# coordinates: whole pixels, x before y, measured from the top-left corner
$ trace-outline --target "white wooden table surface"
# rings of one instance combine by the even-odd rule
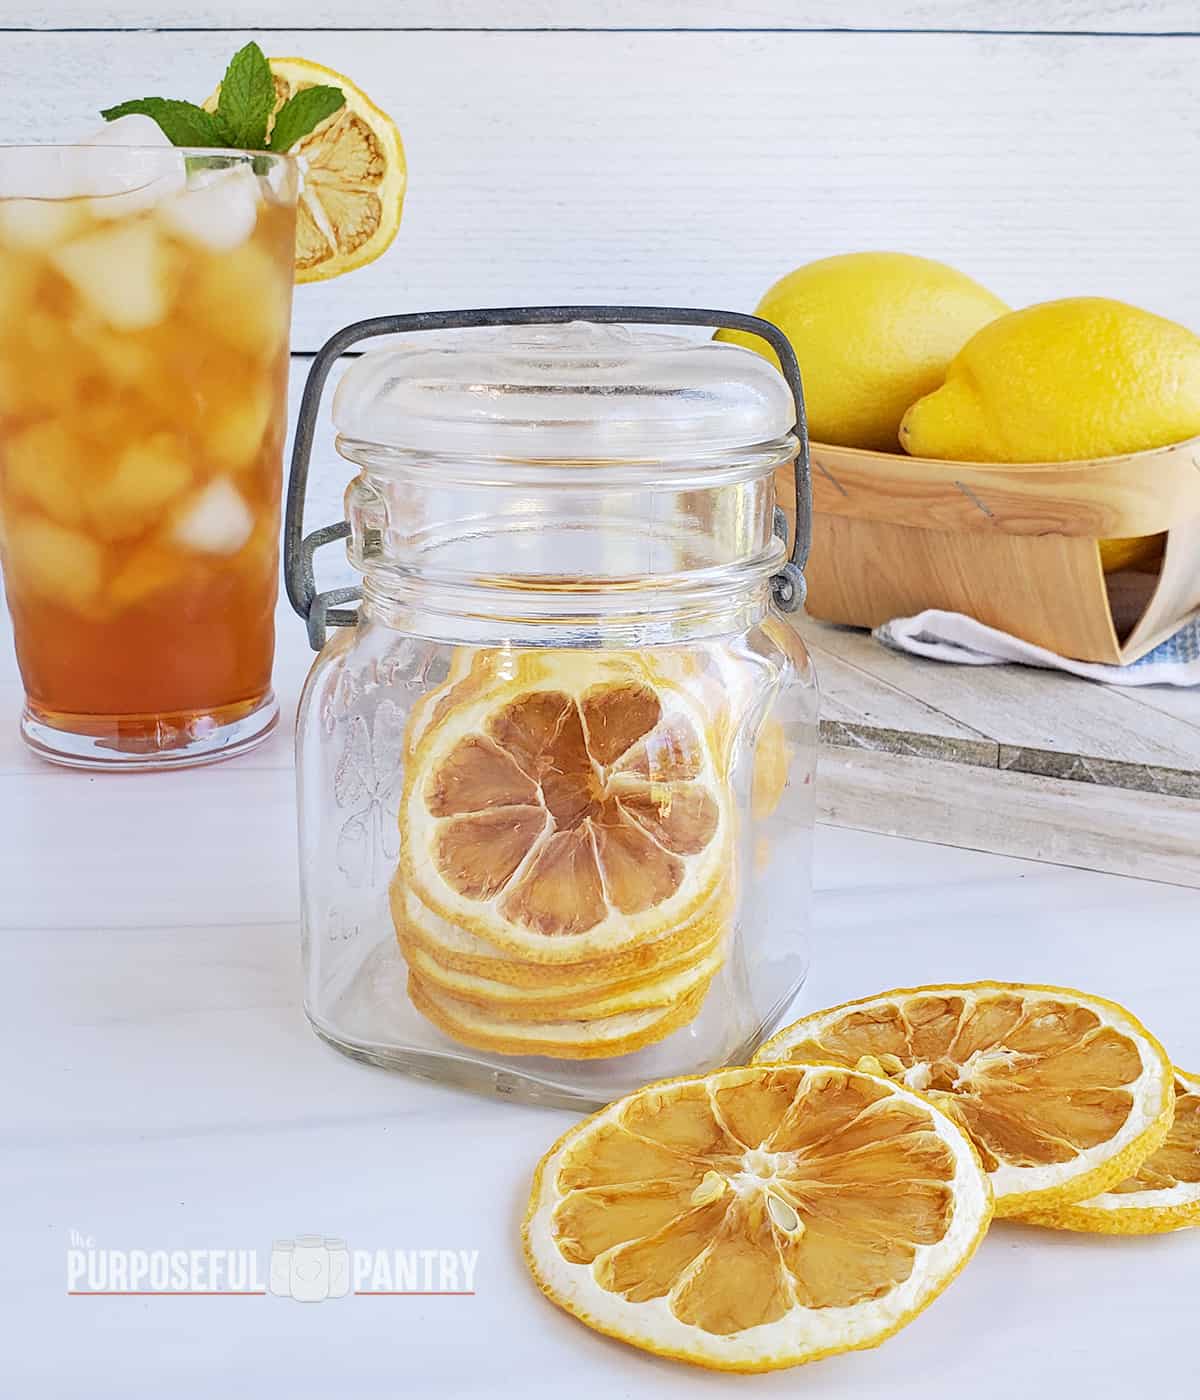
[[[23,1399],[159,1395],[206,1400],[223,1393],[289,1397],[574,1397],[755,1395],[994,1400],[1188,1394],[1196,1378],[1188,1347],[1200,1274],[1200,1238],[1186,1235],[1121,1243],[998,1225],[967,1272],[925,1316],[880,1350],[757,1381],[695,1373],[599,1338],[545,1303],[523,1271],[516,1234],[534,1163],[572,1116],[471,1097],[352,1063],[316,1040],[301,1013],[293,788],[287,732],[243,760],[172,775],[97,776],[51,769],[25,757],[15,737],[18,698],[8,638],[0,635],[0,1061],[4,1066],[0,1109],[0,1390]],[[993,977],[1079,984],[1125,1000],[1153,1026],[1183,1065],[1200,1066],[1200,1026],[1194,1010],[1200,962],[1195,891],[826,828],[818,838],[815,968],[797,1006],[811,1008],[898,984]],[[344,1237],[353,1249],[478,1249],[476,1297],[346,1298],[311,1308],[277,1298],[67,1297],[66,1256],[71,1230],[111,1249],[253,1248],[264,1261],[272,1239],[314,1232]],[[281,617],[280,691],[289,718],[308,658],[299,622]]]

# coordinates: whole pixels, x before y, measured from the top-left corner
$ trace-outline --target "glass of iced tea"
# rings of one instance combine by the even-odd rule
[[[21,732],[32,750],[57,763],[100,768],[168,767],[242,753],[269,733],[278,716],[271,680],[298,171],[291,158],[265,153],[149,147],[0,147],[0,555],[26,699]]]

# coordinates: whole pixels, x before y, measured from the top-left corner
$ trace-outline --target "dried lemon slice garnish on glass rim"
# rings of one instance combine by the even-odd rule
[[[991,1193],[971,1142],[957,1125],[923,1098],[900,1085],[834,1066],[785,1065],[742,1068],[651,1085],[571,1128],[538,1165],[523,1233],[528,1266],[546,1296],[593,1328],[645,1350],[717,1369],[762,1372],[880,1343],[927,1307],[955,1277],[978,1246],[991,1215]]]
[[[1163,1142],[1173,1118],[1172,1068],[1161,1046],[1130,1012],[1110,1001],[1065,988],[987,982],[896,990],[809,1015],[777,1034],[755,1055],[755,1063],[795,1060],[856,1066],[892,1078],[931,1097],[971,1134],[991,1179],[998,1215],[1021,1215],[1077,1201],[1109,1189],[1130,1174]]]
[[[1200,1224],[1200,1077],[1176,1069],[1174,1083],[1175,1110],[1173,1123],[1162,1145],[1129,1177],[1100,1194],[1044,1214],[1030,1213],[1021,1218],[1051,1228],[1105,1234],[1157,1234]]]
[[[279,105],[305,85],[329,84],[342,88],[346,105],[301,140],[296,152],[304,161],[304,178],[297,213],[296,281],[301,283],[334,277],[372,262],[388,248],[399,227],[407,174],[404,151],[396,124],[344,75],[299,57],[268,59],[276,84]]]
[[[344,93],[345,104],[302,139],[292,153],[301,158],[304,175],[297,211],[295,282],[304,283],[332,278],[371,263],[388,248],[399,228],[407,177],[406,161],[400,134],[393,120],[343,74],[301,57],[268,58],[276,90],[275,112],[299,90],[316,85],[336,86]],[[215,108],[220,88],[204,104],[210,110]]]

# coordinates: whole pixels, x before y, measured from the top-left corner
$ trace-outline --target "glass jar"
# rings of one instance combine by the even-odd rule
[[[322,647],[304,690],[297,726],[305,1007],[318,1034],[351,1056],[526,1100],[598,1105],[652,1080],[743,1061],[780,1020],[806,975],[817,695],[808,653],[776,604],[798,605],[804,582],[777,529],[775,469],[796,461],[801,535],[807,519],[807,464],[794,358],[778,330],[751,317],[611,308],[381,318],[341,331],[316,359],[301,414],[288,503],[288,590],[320,646],[326,622],[347,623]],[[373,334],[486,321],[505,324],[404,339],[357,359],[338,386],[333,413],[339,452],[359,468],[346,493],[346,522],[302,538],[303,491],[324,376],[346,346]],[[602,323],[622,319],[737,325],[771,338],[795,388],[764,358],[737,346]],[[339,609],[355,592],[314,593],[312,551],[339,536],[364,580],[358,614]]]

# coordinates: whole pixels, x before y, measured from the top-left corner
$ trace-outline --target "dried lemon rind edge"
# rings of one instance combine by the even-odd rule
[[[593,990],[590,999],[566,994],[530,1000],[497,999],[475,989],[464,992],[437,980],[437,964],[433,964],[434,976],[424,958],[410,956],[401,944],[411,971],[423,986],[432,988],[455,1005],[499,1021],[531,1024],[580,1020],[602,1025],[607,1018],[635,1011],[655,1011],[674,1006],[696,989],[701,982],[710,983],[725,960],[725,948],[719,939],[689,966],[680,966],[632,986]]]
[[[1046,1212],[1032,1211],[1020,1217],[1021,1222],[1046,1228],[1083,1233],[1114,1235],[1143,1235],[1167,1233],[1186,1228],[1200,1226],[1200,1182],[1188,1183],[1179,1182],[1174,1188],[1126,1194],[1116,1194],[1106,1191],[1081,1201]],[[1200,1094],[1200,1075],[1174,1068],[1174,1077]]]
[[[771,1037],[754,1055],[751,1064],[782,1063],[780,1051],[801,1038],[817,1038],[816,1029],[848,1011],[898,999],[943,994],[999,994],[1067,999],[1097,1012],[1105,1023],[1125,1034],[1137,1047],[1144,1069],[1129,1117],[1111,1142],[1118,1145],[1112,1153],[1103,1155],[1104,1144],[1079,1152],[1074,1162],[1035,1168],[1016,1167],[1003,1163],[989,1175],[995,1200],[995,1218],[1026,1216],[1034,1209],[1040,1214],[1099,1195],[1129,1176],[1162,1145],[1170,1129],[1174,1115],[1173,1066],[1162,1045],[1128,1009],[1111,1000],[1065,986],[994,981],[950,983],[894,989],[839,1004],[798,1019]],[[1006,1180],[1037,1171],[1066,1178],[1052,1185],[1028,1189],[1005,1189]],[[1094,1162],[1082,1170],[1068,1171],[1076,1162]]]
[[[696,1018],[713,979],[708,977],[674,1007],[653,1012],[630,1012],[606,1019],[625,1022],[617,1034],[612,1026],[607,1037],[599,1033],[604,1029],[604,1020],[549,1023],[496,1022],[489,1031],[453,1018],[429,993],[410,971],[407,992],[414,1007],[436,1027],[459,1044],[498,1054],[519,1057],[531,1056],[570,1060],[590,1060],[628,1055],[660,1042]],[[579,1039],[554,1039],[554,1029],[567,1025],[578,1031]],[[636,1019],[637,1027],[629,1029],[629,1023]]]
[[[923,1290],[908,1287],[920,1262],[933,1252],[952,1254],[948,1244],[955,1233],[954,1227],[934,1246],[915,1246],[917,1257],[911,1277],[884,1297],[845,1309],[815,1309],[796,1306],[783,1319],[724,1338],[672,1317],[663,1298],[646,1303],[629,1303],[595,1283],[590,1264],[571,1264],[560,1254],[549,1228],[554,1211],[563,1197],[552,1188],[564,1152],[579,1135],[607,1120],[615,1120],[626,1104],[642,1096],[693,1083],[746,1082],[736,1077],[779,1066],[754,1064],[654,1082],[600,1110],[562,1134],[542,1158],[535,1171],[529,1205],[521,1228],[525,1260],[539,1290],[552,1302],[595,1331],[655,1355],[712,1370],[758,1373],[788,1368],[848,1352],[873,1349],[895,1335],[929,1307],[952,1284],[973,1257],[993,1218],[994,1205],[990,1184],[975,1146],[966,1133],[928,1099],[891,1081],[885,1081],[898,1097],[929,1111],[940,1138],[954,1146],[956,1170],[950,1185],[955,1203],[953,1222],[965,1218],[970,1235],[952,1264]],[[731,1355],[731,1341],[750,1333],[777,1329],[795,1315],[822,1320],[873,1307],[899,1293],[917,1293],[915,1298],[867,1335],[850,1340],[834,1340],[806,1349],[776,1347],[747,1356]],[[621,1323],[623,1316],[642,1317],[649,1308],[665,1316],[670,1337],[657,1340]],[[873,1078],[846,1067],[788,1061],[788,1067]],[[603,1308],[588,1308],[583,1293],[594,1292]]]
[[[644,988],[673,974],[684,971],[709,955],[725,938],[720,933],[699,944],[686,946],[680,951],[638,968],[622,970],[602,977],[593,972],[587,977],[573,978],[570,966],[562,969],[562,975],[535,977],[520,981],[464,970],[444,961],[438,952],[434,952],[410,923],[397,926],[397,939],[406,961],[417,968],[427,980],[464,999],[487,1005],[498,1002],[515,1007],[555,1004],[563,1006],[588,1004],[619,992]],[[523,970],[518,963],[513,969]]]
[[[550,986],[591,987],[647,975],[728,935],[731,928],[734,902],[731,878],[718,887],[692,920],[676,926],[654,939],[646,939],[600,956],[573,961],[535,959],[513,954],[431,909],[408,881],[403,861],[388,889],[397,938],[410,937],[431,956],[453,971],[498,980],[514,987],[541,988]]]

